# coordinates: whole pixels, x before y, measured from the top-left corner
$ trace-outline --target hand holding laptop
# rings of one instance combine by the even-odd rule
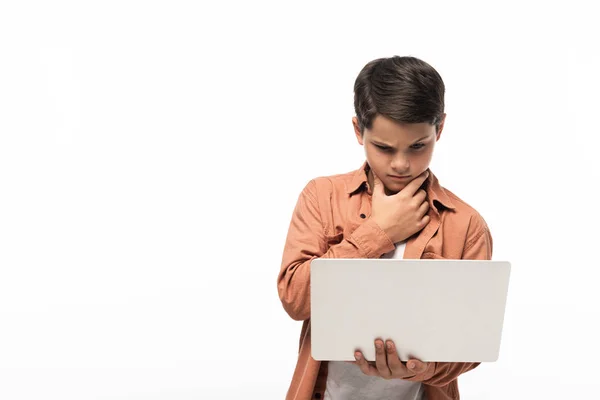
[[[367,362],[361,351],[356,351],[355,354],[356,361],[350,363],[357,365],[365,375],[372,376],[378,376],[387,379],[405,379],[426,371],[428,364],[416,359],[410,359],[405,363],[401,361],[396,349],[395,345],[392,340],[388,340],[384,343],[380,338],[375,341],[376,357],[376,362]]]

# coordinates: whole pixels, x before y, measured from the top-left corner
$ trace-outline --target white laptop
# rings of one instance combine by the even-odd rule
[[[354,350],[360,349],[368,361],[375,361],[374,339],[393,340],[402,361],[414,358],[424,361],[457,362],[489,362],[498,360],[511,265],[506,261],[477,260],[373,259],[333,259],[319,258],[311,261],[311,326],[312,356],[315,360],[342,361],[354,360]]]

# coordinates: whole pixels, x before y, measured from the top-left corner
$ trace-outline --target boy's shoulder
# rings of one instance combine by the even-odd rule
[[[479,226],[479,228],[484,229],[488,228],[485,220],[478,210],[447,188],[440,185],[439,187],[444,193],[451,202],[454,208],[452,214],[463,219],[468,219],[472,223]]]
[[[330,195],[334,193],[344,193],[349,194],[357,190],[367,181],[366,172],[367,165],[365,162],[361,167],[355,170],[341,173],[319,176],[312,179],[308,182],[307,187],[311,187],[321,195]]]
[[[329,186],[334,189],[345,190],[351,183],[355,178],[357,170],[343,173],[328,175],[319,176],[314,178],[313,181],[318,184],[321,185]]]
[[[439,187],[445,194],[449,198],[453,205],[456,209],[461,211],[473,213],[478,213],[478,211],[471,205],[462,198],[457,195],[446,187],[440,184]]]

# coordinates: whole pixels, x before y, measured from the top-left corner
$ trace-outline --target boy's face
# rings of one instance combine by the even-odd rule
[[[376,116],[370,130],[365,128],[361,135],[356,116],[352,119],[355,132],[359,144],[364,146],[367,161],[371,169],[369,176],[369,183],[372,188],[372,173],[376,174],[384,184],[387,194],[394,194],[401,190],[412,180],[428,169],[432,157],[435,144],[440,137],[445,119],[445,113],[438,132],[435,126],[428,123],[421,123],[401,124],[381,115]]]

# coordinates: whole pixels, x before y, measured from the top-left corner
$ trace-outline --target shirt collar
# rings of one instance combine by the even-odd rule
[[[437,178],[430,169],[430,174],[426,181],[427,183],[425,189],[432,204],[436,205],[436,201],[448,209],[454,209],[455,207],[445,190],[441,186]],[[362,190],[366,190],[370,194],[372,193],[368,183],[367,175],[370,167],[366,161],[365,161],[362,166],[351,175],[351,179],[346,185],[346,190],[347,194],[352,195]]]

